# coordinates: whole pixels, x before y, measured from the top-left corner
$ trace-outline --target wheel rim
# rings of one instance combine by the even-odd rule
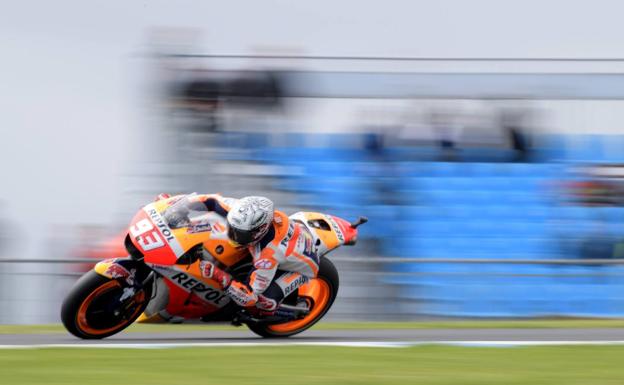
[[[79,307],[77,315],[77,327],[83,332],[92,335],[103,335],[124,328],[138,316],[141,310],[141,305],[145,299],[145,293],[141,291],[135,295],[133,299],[123,311],[122,309],[123,314],[117,315],[112,314],[110,307],[111,300],[120,295],[123,288],[117,280],[112,280],[105,283],[89,294]]]
[[[299,297],[305,299],[312,305],[309,313],[304,318],[297,320],[279,324],[269,325],[268,329],[274,332],[281,333],[290,333],[306,327],[317,321],[319,317],[323,314],[330,302],[331,296],[331,288],[329,283],[320,278],[316,278],[307,283],[299,288]]]

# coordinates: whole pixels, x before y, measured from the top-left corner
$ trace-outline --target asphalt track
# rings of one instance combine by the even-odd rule
[[[48,346],[122,346],[144,347],[198,345],[232,346],[241,345],[284,344],[324,344],[364,346],[379,344],[411,344],[438,343],[469,344],[478,342],[482,344],[515,343],[545,344],[562,343],[611,343],[624,344],[624,329],[611,328],[573,329],[409,329],[333,330],[311,330],[287,339],[264,339],[256,336],[243,327],[225,331],[210,330],[202,331],[145,333],[139,332],[124,332],[103,340],[81,340],[66,333],[36,334],[0,334],[0,346],[5,348],[9,347]]]

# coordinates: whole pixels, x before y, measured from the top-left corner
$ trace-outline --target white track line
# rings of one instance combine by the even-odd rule
[[[624,345],[624,340],[616,341],[415,341],[411,342],[389,341],[378,341],[374,342],[366,341],[338,342],[291,342],[281,343],[265,342],[261,343],[247,342],[217,343],[149,343],[145,344],[129,343],[88,343],[66,344],[44,344],[22,345],[0,345],[0,349],[27,349],[50,348],[79,348],[114,349],[159,349],[201,347],[254,347],[297,346],[322,346],[345,347],[390,348],[401,348],[426,345],[439,345],[473,347],[506,347],[539,346],[592,345]]]

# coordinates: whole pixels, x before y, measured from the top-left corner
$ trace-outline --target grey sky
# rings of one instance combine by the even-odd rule
[[[132,159],[128,154],[141,145],[142,126],[141,95],[137,88],[143,68],[132,56],[143,49],[148,29],[152,27],[182,27],[201,30],[203,51],[219,53],[244,53],[255,47],[297,48],[308,54],[339,55],[445,56],[578,57],[624,56],[623,2],[616,1],[409,1],[102,1],[2,1],[0,5],[0,85],[0,128],[3,140],[0,153],[3,181],[0,198],[7,203],[9,213],[35,245],[50,224],[86,221],[109,224],[120,201],[121,174],[127,170],[125,162]],[[24,254],[35,254],[33,247]],[[92,202],[107,202],[98,207]]]

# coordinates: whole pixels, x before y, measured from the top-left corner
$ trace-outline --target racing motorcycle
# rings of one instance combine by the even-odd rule
[[[314,212],[299,212],[288,217],[299,224],[312,244],[319,259],[319,271],[317,277],[309,280],[287,296],[275,312],[265,313],[240,307],[230,300],[219,283],[202,275],[202,265],[208,261],[214,263],[240,281],[245,282],[253,268],[252,259],[246,248],[238,247],[227,238],[227,222],[222,216],[206,208],[197,193],[158,200],[143,207],[132,219],[124,243],[129,256],[101,261],[77,281],[62,304],[61,319],[66,329],[75,336],[85,339],[101,339],[118,333],[134,322],[167,322],[178,323],[187,320],[199,320],[207,322],[229,322],[238,326],[245,324],[255,333],[263,337],[287,337],[303,332],[322,318],[331,307],[337,295],[339,284],[338,272],[326,254],[342,245],[355,245],[358,233],[357,227],[368,220],[363,217],[352,223],[336,216]]]

